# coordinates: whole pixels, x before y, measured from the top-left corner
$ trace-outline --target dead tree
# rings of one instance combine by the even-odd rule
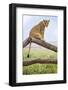
[[[43,47],[47,48],[56,52],[57,52],[57,47],[44,41],[42,40],[35,39],[27,38],[23,43],[23,48],[27,46],[30,42],[31,39],[31,42],[35,43]]]
[[[23,66],[29,66],[30,65],[39,63],[40,64],[57,64],[57,60],[55,59],[50,60],[52,59],[43,59],[37,58],[39,59],[29,60],[23,61]]]
[[[42,40],[35,39],[27,38],[23,43],[23,48],[27,46],[30,42],[30,41],[39,45],[45,48],[47,48],[53,51],[57,52],[57,47]],[[57,60],[55,59],[50,60],[52,59],[41,59],[39,58],[37,59],[25,61],[23,61],[23,66],[29,66],[30,65],[39,63],[40,64],[57,64]]]

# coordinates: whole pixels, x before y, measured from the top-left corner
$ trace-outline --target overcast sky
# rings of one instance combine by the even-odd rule
[[[57,28],[58,30],[57,25],[58,20],[57,22],[58,18],[57,16],[45,16],[47,15],[43,16],[35,16],[29,15],[25,15],[23,16],[22,17],[22,39],[25,40],[29,35],[29,33],[32,27],[37,24],[44,19],[45,20],[50,20],[50,22],[48,28],[44,28],[46,29],[45,32],[44,36],[44,40],[48,42],[52,42],[57,41],[58,35],[57,37],[58,33],[58,32]]]

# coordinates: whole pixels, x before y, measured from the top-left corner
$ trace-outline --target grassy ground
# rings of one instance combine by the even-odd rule
[[[23,73],[24,75],[37,74],[42,74],[53,73],[57,73],[57,64],[32,64],[34,65],[24,66],[23,67]],[[28,60],[38,58],[42,58],[40,59],[44,58],[47,59],[45,58],[56,59],[57,57],[57,53],[47,49],[43,48],[31,48],[30,54],[30,58],[27,58],[28,50],[28,48],[25,48],[23,49],[24,53],[23,51],[24,55],[23,53],[24,57],[23,55],[23,60]]]

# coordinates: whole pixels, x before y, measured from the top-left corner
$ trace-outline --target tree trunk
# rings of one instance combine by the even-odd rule
[[[30,65],[39,63],[40,64],[57,64],[57,60],[55,59],[42,59],[38,58],[40,59],[31,60],[23,61],[23,66],[29,66]]]
[[[57,47],[44,41],[42,40],[35,39],[33,38],[34,39],[28,38],[23,42],[23,48],[27,46],[30,42],[31,39],[31,42],[35,43],[43,47],[47,48],[56,52],[57,52]]]

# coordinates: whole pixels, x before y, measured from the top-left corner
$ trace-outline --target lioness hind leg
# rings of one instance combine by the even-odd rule
[[[40,34],[36,33],[34,37],[35,38],[41,40],[42,38],[42,36]]]

